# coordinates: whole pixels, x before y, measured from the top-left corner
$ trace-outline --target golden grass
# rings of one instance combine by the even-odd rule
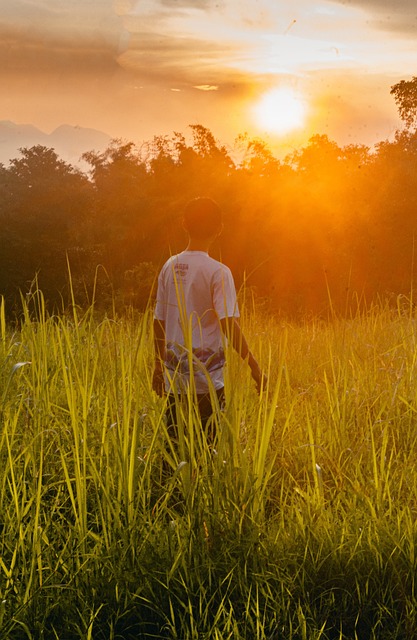
[[[184,413],[180,426],[180,449],[169,447],[164,419],[165,402],[151,392],[152,344],[150,311],[136,318],[96,318],[93,307],[85,313],[74,307],[72,314],[48,316],[39,290],[23,304],[22,323],[18,330],[6,325],[4,303],[0,307],[0,364],[0,527],[0,630],[3,638],[167,638],[192,639],[411,638],[416,629],[415,555],[417,500],[417,386],[415,318],[411,309],[374,308],[353,318],[295,324],[266,316],[257,310],[243,315],[245,333],[268,374],[268,386],[258,398],[246,366],[231,352],[227,375],[227,407],[219,419],[220,435],[215,456],[204,438],[194,411]]]

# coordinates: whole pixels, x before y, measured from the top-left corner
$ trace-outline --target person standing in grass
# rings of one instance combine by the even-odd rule
[[[183,225],[188,235],[188,245],[184,251],[168,259],[159,275],[154,320],[155,364],[153,376],[153,389],[159,395],[168,394],[168,432],[174,441],[178,439],[176,411],[176,402],[191,398],[197,403],[203,428],[208,428],[207,439],[212,442],[215,436],[213,422],[209,420],[216,408],[222,405],[224,400],[224,371],[225,359],[224,346],[226,337],[243,359],[247,361],[258,391],[265,385],[265,378],[248,345],[239,323],[239,311],[233,277],[228,267],[209,256],[210,246],[223,230],[222,213],[218,204],[210,198],[200,197],[190,201],[185,209]]]

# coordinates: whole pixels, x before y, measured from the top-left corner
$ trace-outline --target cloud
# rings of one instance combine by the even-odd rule
[[[290,3],[273,2],[269,0],[199,0],[155,0],[148,2],[137,0],[119,0],[120,6],[124,6],[123,25],[130,36],[118,60],[121,67],[154,83],[184,86],[217,85],[222,90],[224,81],[228,84],[246,84],[262,82],[269,76],[271,81],[284,74],[300,76],[317,69],[352,69],[364,72],[385,66],[389,73],[397,69],[399,73],[410,67],[415,44],[396,41],[392,47],[381,34],[385,0],[323,0],[319,3],[313,3],[309,0],[295,0]],[[395,12],[391,11],[390,30],[401,35],[402,22],[408,19],[415,0],[400,0]],[[408,24],[408,33],[414,28]]]
[[[122,30],[122,25],[114,14],[112,0],[69,0],[58,5],[55,0],[2,0],[2,8],[0,18],[0,52],[3,70],[9,70],[32,72],[72,68],[85,72],[90,66],[95,69],[115,66],[114,60],[117,54]]]
[[[303,0],[298,0],[296,9],[263,0],[255,3],[247,0],[208,1],[162,0],[146,3],[137,1],[119,0],[119,10],[123,9],[123,24],[130,37],[118,60],[120,65],[131,72],[147,77],[151,74],[154,82],[194,86],[214,85],[223,90],[223,85],[250,83],[252,78],[270,73],[277,74],[290,71],[285,64],[289,62],[288,47],[292,47],[291,54],[298,49],[295,59],[299,60],[300,41],[287,35],[310,5]],[[330,52],[334,42],[320,42],[321,49],[326,46]],[[303,38],[302,25],[300,30],[293,30],[295,36]],[[309,60],[315,60],[310,45]],[[322,51],[318,57],[323,58]]]
[[[216,91],[220,88],[216,85],[197,85],[193,88],[203,91]]]
[[[232,85],[241,87],[285,74],[309,74],[311,69],[364,68],[369,59],[372,66],[384,59],[384,48],[389,51],[386,42],[378,43],[375,34],[388,29],[399,34],[411,34],[417,22],[415,0],[397,0],[394,7],[391,0],[324,0],[319,4],[306,0],[295,0],[289,4],[267,0],[94,0],[5,0],[1,0],[0,31],[0,51],[3,69],[30,72],[79,70],[80,74],[128,72],[150,86],[174,87],[218,86],[219,92]],[[401,65],[394,59],[400,53],[394,47],[391,64]],[[409,51],[402,44],[401,63]]]
[[[379,30],[396,34],[409,38],[415,37],[417,33],[417,5],[416,0],[330,0],[336,4],[357,7],[368,12],[370,25]]]
[[[34,29],[49,37],[57,37],[93,39],[93,34],[100,30],[101,34],[108,37],[117,32],[117,21],[114,14],[112,0],[68,0],[57,5],[56,0],[2,0],[2,9],[0,17],[0,26],[12,26],[21,31],[30,31]]]
[[[152,84],[159,84],[185,86],[192,86],[198,84],[215,85],[221,73],[218,67],[219,51],[209,42],[193,39],[175,38],[162,34],[138,33],[131,36],[129,46],[124,53],[118,56],[118,62],[122,68],[130,72],[135,73]]]
[[[213,2],[213,0],[160,0],[160,4],[163,6],[167,6],[171,9],[180,8],[178,7],[191,8],[208,9],[214,5],[218,7],[220,3],[218,2]]]

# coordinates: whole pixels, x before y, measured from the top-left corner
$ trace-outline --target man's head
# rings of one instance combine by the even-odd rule
[[[210,198],[206,197],[199,197],[190,201],[187,205],[184,212],[184,226],[186,230],[191,238],[206,239],[214,237],[220,233],[222,229],[222,213],[218,204]]]

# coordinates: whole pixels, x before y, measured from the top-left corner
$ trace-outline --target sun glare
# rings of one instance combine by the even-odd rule
[[[289,88],[277,88],[269,91],[263,95],[254,108],[254,118],[258,126],[272,133],[282,135],[302,127],[305,121],[306,113],[306,108],[303,99],[293,90]]]

